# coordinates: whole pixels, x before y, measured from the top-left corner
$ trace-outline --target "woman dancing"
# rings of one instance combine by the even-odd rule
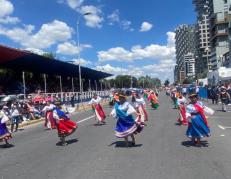
[[[119,138],[124,138],[125,140],[126,146],[129,147],[128,137],[130,136],[132,140],[132,143],[131,143],[134,147],[135,143],[135,138],[134,134],[141,132],[141,126],[138,127],[138,125],[135,121],[132,115],[132,114],[136,114],[139,115],[136,111],[132,106],[132,105],[127,102],[125,94],[121,93],[120,95],[119,93],[119,102],[116,102],[114,108],[111,113],[111,116],[115,117],[117,120],[117,122],[115,130],[115,136]]]
[[[53,111],[53,116],[56,121],[57,128],[58,134],[59,139],[60,137],[61,145],[66,146],[67,144],[65,138],[73,133],[77,128],[77,123],[71,120],[70,119],[61,109],[61,103],[59,102],[56,103],[56,107]]]
[[[208,125],[207,119],[205,115],[205,111],[208,114],[213,115],[214,113],[214,111],[206,106],[201,102],[198,101],[198,97],[197,94],[191,94],[189,97],[191,101],[191,103],[187,106],[186,110],[187,114],[186,115],[189,120],[190,120],[186,134],[196,145],[196,146],[200,146],[201,144],[201,138],[210,136],[210,129]]]

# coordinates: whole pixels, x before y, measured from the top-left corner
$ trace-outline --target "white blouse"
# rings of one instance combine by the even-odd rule
[[[130,114],[136,113],[136,111],[132,105],[127,102],[126,102],[121,105],[119,105],[119,109],[127,113],[127,115],[132,115]],[[114,117],[116,117],[116,112],[115,108],[114,108],[111,113],[110,115]]]
[[[97,99],[92,98],[90,102],[88,103],[91,104],[99,104],[101,102],[102,98],[98,96]]]

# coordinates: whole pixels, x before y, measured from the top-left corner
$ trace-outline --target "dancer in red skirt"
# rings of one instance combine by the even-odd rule
[[[62,145],[65,146],[67,145],[65,138],[73,133],[77,128],[77,123],[71,120],[70,119],[61,109],[61,103],[59,102],[56,103],[56,107],[53,111],[53,116],[55,120],[56,118],[56,123],[57,127],[58,135],[60,139]]]
[[[92,105],[92,109],[94,110],[96,117],[98,121],[98,124],[102,123],[105,124],[106,122],[105,123],[106,116],[102,107],[100,104],[100,103],[102,99],[101,97],[100,97],[95,93],[93,97],[89,103],[90,104]]]
[[[44,126],[49,129],[55,129],[56,127],[56,122],[54,118],[53,117],[53,111],[56,107],[55,105],[48,101],[47,100],[46,105],[42,110],[43,113],[44,111],[45,115],[45,121]]]
[[[187,101],[185,97],[183,96],[181,92],[179,92],[177,99],[177,103],[176,101],[178,108],[179,112],[179,116],[178,121],[180,125],[188,125],[188,121],[186,117],[186,109]]]

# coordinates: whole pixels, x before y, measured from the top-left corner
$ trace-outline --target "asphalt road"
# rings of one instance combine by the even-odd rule
[[[8,149],[0,148],[0,179],[132,179],[202,179],[231,179],[231,129],[227,127],[231,126],[231,120],[230,113],[223,113],[219,111],[220,106],[213,106],[216,111],[215,115],[209,119],[209,124],[212,130],[212,135],[204,145],[202,148],[192,146],[185,135],[186,127],[176,125],[177,114],[177,110],[172,109],[171,101],[166,96],[160,95],[160,107],[156,112],[148,107],[149,121],[147,126],[142,133],[136,136],[137,140],[137,146],[126,148],[124,144],[123,140],[116,140],[113,131],[116,121],[108,116],[107,125],[99,126],[95,126],[94,118],[87,120],[83,120],[93,115],[91,111],[76,114],[74,118],[81,122],[78,129],[73,135],[68,138],[69,145],[65,147],[57,145],[58,139],[55,131],[44,130],[42,124],[38,124],[26,127],[21,131],[15,134],[11,141],[15,146]],[[105,110],[108,115],[111,108],[106,106]]]

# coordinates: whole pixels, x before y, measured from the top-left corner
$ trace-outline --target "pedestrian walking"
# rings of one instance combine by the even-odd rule
[[[225,87],[223,85],[221,88],[220,97],[222,105],[222,111],[225,112],[227,111],[226,106],[227,105],[229,104],[230,100],[230,96]]]
[[[207,117],[205,116],[205,112],[208,114],[212,115],[214,112],[214,111],[203,104],[202,102],[198,101],[198,95],[194,93],[189,96],[189,98],[191,101],[189,105],[187,105],[186,110],[187,113],[186,114],[187,118],[190,120],[187,131],[186,130],[186,135],[194,142],[196,146],[201,146],[201,138],[210,136],[210,127],[208,126]]]
[[[11,106],[11,132],[17,132],[18,130],[18,128],[21,118],[20,114],[21,115],[19,112],[19,108],[17,103],[15,100]]]
[[[218,104],[219,94],[219,89],[215,86],[214,85],[210,91],[210,95],[212,100],[212,104]]]

